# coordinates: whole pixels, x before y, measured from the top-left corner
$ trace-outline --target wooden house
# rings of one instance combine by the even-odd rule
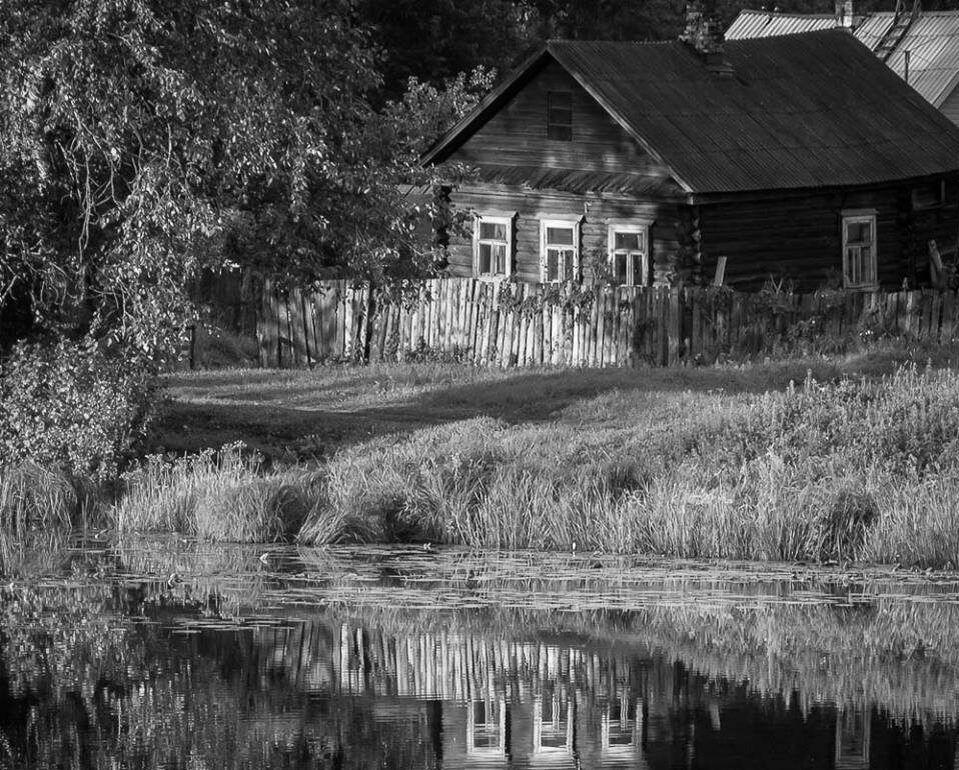
[[[810,14],[773,12],[745,9],[740,12],[725,34],[727,40],[775,36],[836,27],[845,27],[879,59],[920,93],[923,97],[955,123],[959,125],[959,10],[924,11],[917,0],[909,7],[900,1],[894,11],[875,11],[856,15],[850,0],[838,0],[835,14]]]
[[[576,279],[638,285],[688,285],[712,281],[719,257],[726,257],[725,283],[739,289],[756,289],[769,279],[789,278],[799,290],[840,282],[848,289],[913,286],[928,280],[928,240],[956,241],[959,188],[959,130],[845,30],[834,29],[787,36],[724,42],[715,28],[692,13],[683,40],[663,43],[551,42],[529,58],[424,156],[424,163],[462,163],[474,168],[474,177],[449,193],[453,207],[469,215],[467,231],[448,235],[449,274],[541,282]]]

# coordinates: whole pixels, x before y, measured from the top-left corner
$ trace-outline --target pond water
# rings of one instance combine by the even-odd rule
[[[850,572],[794,565],[712,564],[584,555],[478,554],[443,549],[275,549],[209,546],[173,537],[79,546],[32,580],[19,579],[2,588],[0,630],[0,768],[724,768],[951,768],[959,766],[959,579],[954,575],[935,578],[879,568]]]

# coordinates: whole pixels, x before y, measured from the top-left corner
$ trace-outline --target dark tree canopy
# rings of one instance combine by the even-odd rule
[[[75,336],[109,334],[148,349],[180,322],[184,286],[201,265],[215,267],[228,260],[303,280],[339,273],[376,276],[425,254],[416,251],[411,223],[396,181],[412,173],[413,153],[398,146],[389,119],[373,114],[366,97],[381,82],[369,33],[349,0],[230,0],[4,0],[0,6],[0,71],[4,80],[0,112],[0,305],[27,297],[39,328]]]

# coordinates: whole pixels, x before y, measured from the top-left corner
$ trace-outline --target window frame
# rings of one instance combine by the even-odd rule
[[[872,291],[878,289],[878,244],[877,213],[876,209],[851,209],[841,211],[842,267],[844,289],[855,291]],[[864,265],[863,275],[858,282],[852,282],[851,277],[851,262],[849,258],[849,248],[868,244],[854,242],[850,245],[848,227],[854,224],[869,224],[871,239],[868,243],[871,251],[868,265]],[[862,258],[860,253],[860,263]]]
[[[546,130],[547,140],[569,142],[573,140],[573,96],[571,91],[547,91]],[[558,121],[554,118],[554,112],[568,113],[568,120]],[[567,102],[568,106],[560,106],[554,105],[554,99],[558,100],[560,96]]]
[[[475,213],[474,217],[473,230],[473,277],[484,280],[499,280],[512,276],[513,270],[514,227],[515,214],[485,214]],[[506,230],[505,244],[506,248],[505,273],[480,272],[480,252],[483,242],[504,245],[504,242],[497,239],[485,239],[481,237],[481,227],[484,223],[504,226]]]
[[[548,263],[548,250],[550,246],[548,239],[548,229],[572,229],[573,233],[572,251],[573,250],[572,281],[579,281],[581,277],[580,268],[580,231],[581,219],[540,219],[540,247],[539,251],[540,263],[540,275],[541,283],[564,283],[566,278],[547,279]],[[569,244],[554,244],[554,247],[569,246]],[[565,275],[566,269],[559,271],[561,275]]]
[[[925,212],[939,210],[945,207],[946,197],[946,180],[942,179],[935,182],[930,182],[913,186],[910,190],[910,204],[912,212]]]
[[[650,247],[649,232],[652,222],[644,220],[608,220],[607,225],[607,261],[610,272],[610,284],[619,286],[634,287],[648,287],[650,283]],[[644,247],[640,250],[627,250],[627,274],[635,277],[636,273],[635,264],[635,253],[641,254],[641,283],[630,282],[624,283],[615,282],[615,252],[624,250],[615,248],[615,237],[617,233],[628,234],[638,234],[642,236]]]

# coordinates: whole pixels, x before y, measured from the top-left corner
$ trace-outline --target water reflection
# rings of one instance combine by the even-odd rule
[[[164,578],[121,572],[5,590],[0,612],[0,767],[251,768],[754,768],[956,768],[959,661],[955,605],[939,601],[908,602],[885,595],[855,604],[787,603],[776,588],[777,603],[716,605],[715,585],[702,607],[688,584],[689,601],[576,613],[486,606],[466,611],[453,606],[413,609],[359,601],[372,586],[358,581],[354,603],[328,601],[330,591],[343,589],[327,576],[322,601],[308,607],[300,594],[295,606],[230,594],[237,581],[194,580],[172,589]],[[410,574],[393,574],[391,588],[409,591]]]

